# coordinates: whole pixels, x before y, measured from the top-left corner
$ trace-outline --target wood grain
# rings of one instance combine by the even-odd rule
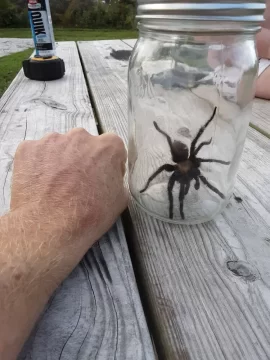
[[[81,263],[61,285],[54,294],[21,354],[20,360],[60,359],[64,360],[87,359],[105,360],[109,359],[154,360],[153,351],[136,284],[121,221],[119,220],[108,234],[103,237],[87,254]],[[65,132],[74,127],[83,127],[91,133],[97,136],[97,130],[76,45],[74,42],[62,42],[57,49],[57,54],[64,59],[66,66],[66,74],[63,79],[51,82],[38,82],[29,80],[20,72],[0,101],[0,208],[2,213],[8,210],[9,206],[13,156],[19,143],[24,140],[38,139],[48,132]]]
[[[259,131],[261,131],[264,133],[268,134],[269,138],[270,136],[270,101],[255,98],[253,104],[253,114],[252,118],[251,123],[257,127]]]
[[[247,138],[233,197],[224,212],[213,221],[201,225],[183,226],[167,224],[154,219],[144,213],[131,201],[129,222],[125,222],[129,235],[128,239],[147,311],[159,357],[163,360],[218,360],[265,360],[270,358],[270,184],[270,140],[251,128]],[[102,127],[106,130],[115,130],[126,142],[127,136],[127,84],[121,65],[109,55],[112,48],[127,50],[129,46],[126,42],[121,45],[119,41],[78,43]],[[107,102],[112,106],[106,107]]]

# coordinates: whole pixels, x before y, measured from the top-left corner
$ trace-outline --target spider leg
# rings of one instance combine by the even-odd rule
[[[186,184],[185,189],[185,197],[188,193],[190,188],[190,182]]]
[[[163,130],[162,131],[155,120],[153,123],[157,131],[161,133],[162,135],[166,137],[170,150],[172,157],[173,162],[177,163],[188,159],[188,155],[189,151],[187,146],[183,143],[180,141],[172,141],[171,137],[165,132]]]
[[[215,163],[219,163],[225,165],[230,165],[231,162],[227,162],[222,160],[214,159],[209,159],[197,158],[198,161],[201,162]]]
[[[185,184],[182,184],[181,182],[179,195],[180,209],[180,214],[183,221],[185,218],[185,216],[183,210],[184,203],[185,191],[185,186],[186,188]]]
[[[215,193],[219,195],[222,199],[226,199],[225,198],[224,194],[219,191],[218,189],[208,182],[206,178],[202,175],[199,176],[199,177],[204,184],[211,190]]]
[[[153,122],[153,123],[157,131],[159,132],[166,137],[167,140],[170,148],[172,153],[173,150],[173,145],[171,137],[165,132],[166,131],[161,130],[156,121]]]
[[[173,173],[169,180],[168,185],[168,189],[167,187],[168,192],[169,204],[169,218],[172,219],[173,219],[173,196],[172,191],[176,181],[176,178],[174,174]]]
[[[175,167],[173,165],[167,164],[163,164],[165,165],[160,166],[149,178],[146,184],[146,186],[139,192],[141,193],[145,192],[149,186],[152,180],[163,171],[171,172],[175,170]]]
[[[212,141],[212,138],[208,141],[203,142],[195,149],[194,154],[195,155],[197,155],[199,151],[200,151],[202,147],[206,145],[210,145]]]
[[[199,190],[200,186],[200,182],[198,177],[196,177],[195,180],[195,187],[194,185],[195,189],[195,190]]]
[[[193,155],[194,155],[195,149],[197,142],[201,136],[204,132],[205,130],[214,118],[216,113],[217,107],[215,107],[213,113],[210,118],[206,123],[205,125],[200,128],[197,134],[193,140],[191,144],[190,150],[190,154]]]

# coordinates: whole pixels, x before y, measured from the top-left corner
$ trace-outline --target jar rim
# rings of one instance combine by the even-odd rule
[[[193,34],[197,34],[203,32],[204,34],[215,35],[229,34],[233,35],[242,34],[254,36],[258,32],[261,30],[261,26],[256,22],[251,22],[247,23],[231,21],[224,22],[212,21],[198,21],[193,19],[189,20],[180,20],[176,18],[167,19],[149,18],[143,18],[138,22],[137,26],[140,33],[146,32],[150,33],[151,32],[163,33],[179,35],[184,33]]]
[[[208,2],[200,0],[187,2],[179,0],[138,0],[137,15],[136,19],[145,21],[148,20],[173,20],[208,21],[212,22],[216,21],[224,23],[225,22],[236,22],[245,24],[251,24],[259,26],[259,25],[264,19],[263,14],[266,7],[265,2],[261,0],[245,1],[239,0],[236,2],[228,2],[225,0],[222,2]]]

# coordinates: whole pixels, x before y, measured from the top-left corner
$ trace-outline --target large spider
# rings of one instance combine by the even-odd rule
[[[225,165],[229,165],[231,163],[222,160],[212,159],[206,159],[198,157],[197,156],[202,147],[206,145],[210,145],[212,141],[212,137],[210,140],[202,142],[197,146],[196,146],[199,139],[215,116],[217,108],[215,107],[213,114],[207,122],[199,130],[192,142],[189,150],[185,144],[176,140],[172,141],[171,137],[159,128],[158,124],[154,121],[153,123],[157,131],[164,135],[166,138],[169,146],[173,161],[176,165],[169,164],[165,164],[159,167],[149,178],[144,188],[140,192],[141,194],[145,192],[154,178],[163,171],[172,172],[167,187],[169,202],[169,218],[173,220],[173,198],[172,191],[176,181],[180,183],[179,201],[180,203],[180,214],[182,219],[185,219],[183,208],[185,196],[188,194],[191,182],[194,178],[195,182],[194,188],[199,191],[200,185],[200,181],[212,191],[223,199],[225,198],[224,194],[221,192],[207,180],[205,176],[202,175],[200,169],[201,163],[217,163]]]

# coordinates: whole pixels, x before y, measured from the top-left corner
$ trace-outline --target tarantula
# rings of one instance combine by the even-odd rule
[[[212,138],[210,140],[202,142],[197,146],[197,142],[214,118],[216,113],[217,108],[215,107],[213,114],[207,122],[199,130],[197,134],[191,143],[190,150],[188,148],[184,143],[176,140],[172,141],[171,137],[159,127],[155,120],[153,123],[157,131],[166,137],[170,150],[173,161],[176,165],[169,164],[165,164],[159,167],[149,178],[144,188],[139,193],[143,193],[147,190],[152,180],[159,174],[164,171],[171,172],[172,174],[169,179],[167,188],[169,201],[169,218],[173,220],[173,196],[172,192],[176,181],[180,183],[179,201],[180,205],[180,214],[182,219],[185,219],[183,208],[184,204],[184,199],[190,189],[191,180],[195,180],[194,188],[199,191],[200,185],[200,181],[212,191],[223,199],[225,198],[224,194],[221,192],[207,180],[205,176],[202,175],[200,169],[201,163],[217,163],[225,165],[229,165],[231,163],[222,160],[212,159],[206,159],[198,157],[197,156],[202,147],[211,144]]]

